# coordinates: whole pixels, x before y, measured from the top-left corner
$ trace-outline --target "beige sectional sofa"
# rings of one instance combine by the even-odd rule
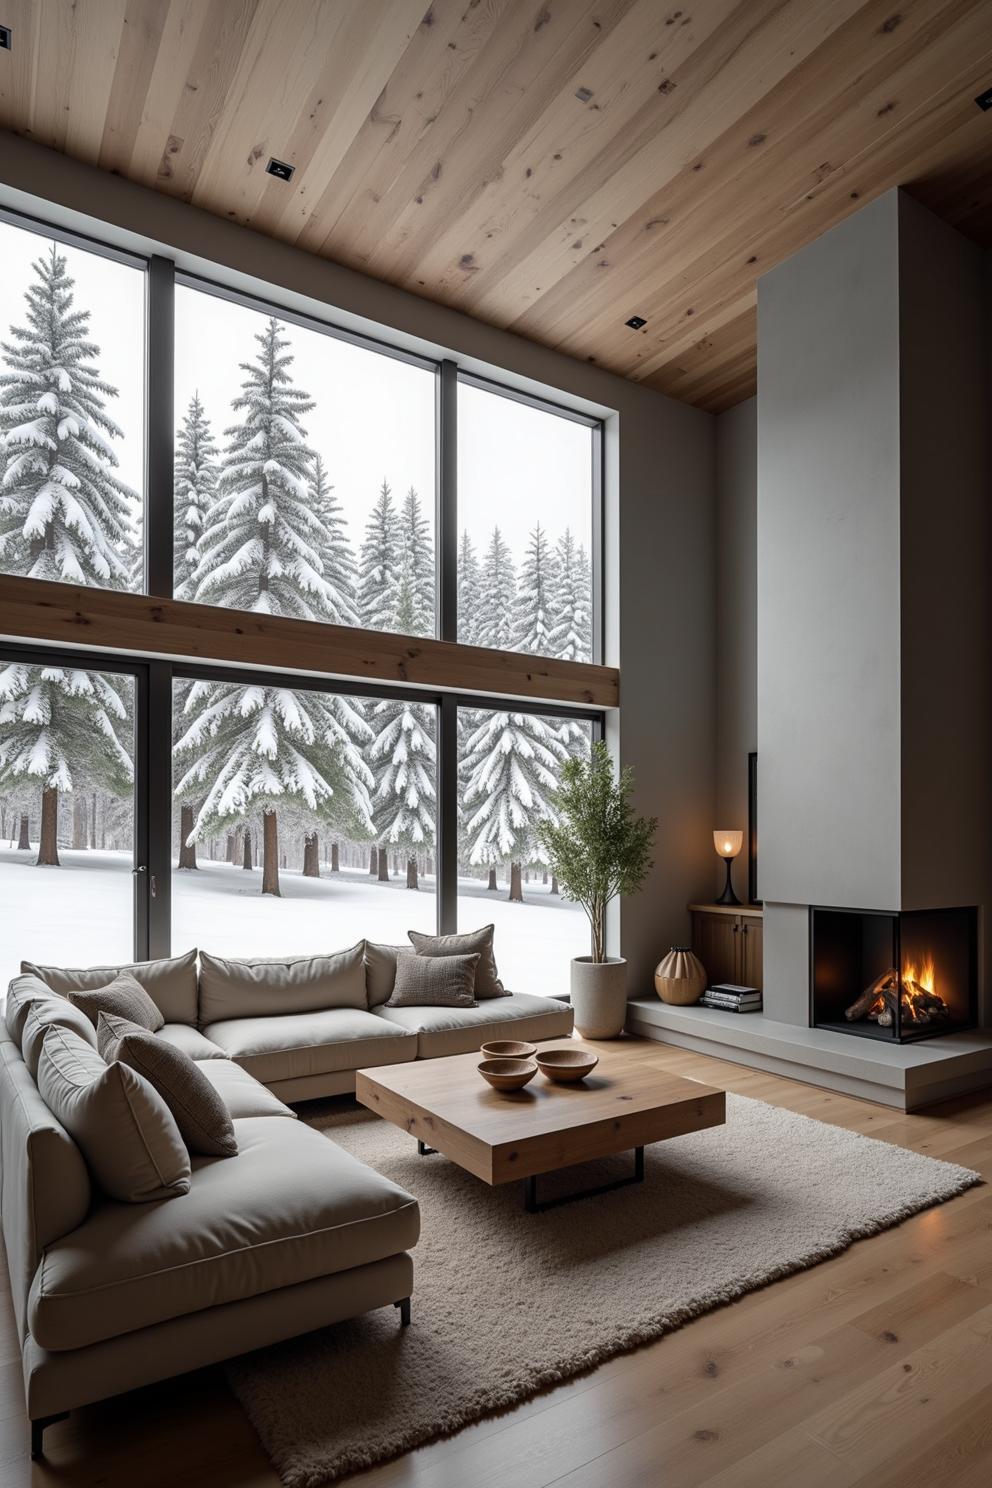
[[[164,961],[74,971],[23,963],[24,974],[10,983],[0,1037],[0,1210],[20,1342],[33,1454],[39,1455],[44,1427],[75,1407],[392,1303],[407,1322],[420,1217],[416,1199],[301,1122],[285,1103],[354,1090],[356,1069],[468,1050],[497,1035],[539,1040],[571,1033],[571,1009],[556,1001],[517,993],[463,1008],[383,1007],[381,978],[369,977],[363,944],[338,956],[248,963],[190,954]],[[64,994],[103,987],[123,969],[131,970],[167,1020],[157,1035],[188,1052],[221,1095],[233,1119],[239,1154],[224,1159],[193,1157],[190,1193],[150,1204],[119,1203],[98,1192],[79,1148],[45,1104],[34,1078],[46,1022],[60,1023],[96,1046],[95,1030]]]

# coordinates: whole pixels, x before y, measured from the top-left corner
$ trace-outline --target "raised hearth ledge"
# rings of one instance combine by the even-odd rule
[[[655,997],[644,996],[630,1000],[626,1027],[632,1033],[910,1112],[979,1089],[992,1087],[992,1030],[978,1030],[947,1035],[931,1041],[898,1045],[775,1021],[762,1014],[725,1013],[696,1006],[680,1007],[665,1005]]]

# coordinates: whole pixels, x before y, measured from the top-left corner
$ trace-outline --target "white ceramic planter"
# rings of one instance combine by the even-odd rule
[[[594,962],[590,956],[573,958],[571,965],[571,997],[576,1029],[581,1036],[593,1039],[617,1038],[623,1031],[626,1016],[627,964],[625,958],[608,958],[603,962]]]

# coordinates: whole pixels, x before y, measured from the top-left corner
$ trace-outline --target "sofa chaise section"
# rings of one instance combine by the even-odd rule
[[[418,1058],[433,1058],[476,1051],[484,1042],[502,1038],[536,1041],[570,1036],[573,1025],[573,1013],[570,1005],[551,999],[529,994],[516,993],[486,1000],[470,1008],[438,1007],[397,1007],[381,1006],[374,1009],[374,1016],[394,1027],[416,1035]]]

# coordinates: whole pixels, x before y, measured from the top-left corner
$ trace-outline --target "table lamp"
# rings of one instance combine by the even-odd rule
[[[735,905],[741,903],[734,891],[732,881],[732,861],[740,853],[743,843],[743,830],[716,830],[713,834],[715,848],[719,856],[724,859],[726,866],[726,880],[723,892],[716,902],[720,904]]]

